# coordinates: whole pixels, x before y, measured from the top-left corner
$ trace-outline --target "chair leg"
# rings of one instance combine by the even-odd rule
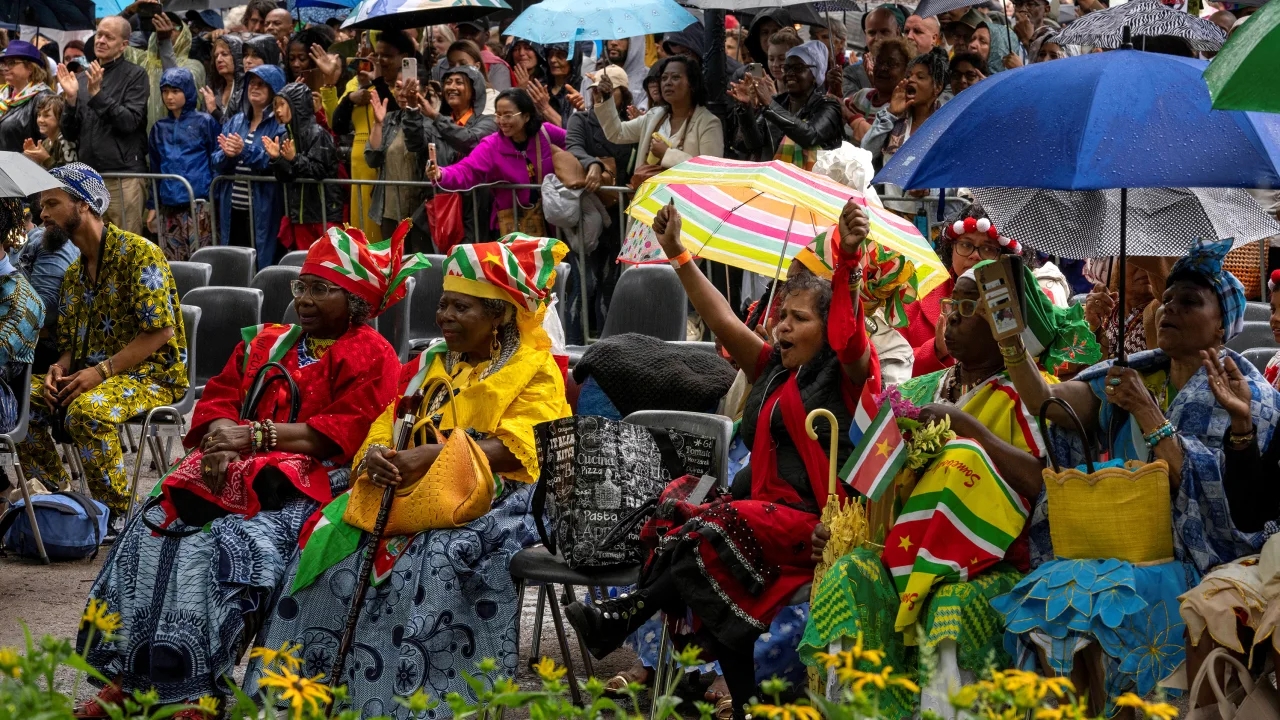
[[[517,673],[519,668],[520,640],[522,626],[524,601],[525,597],[526,581],[520,578],[514,582],[516,588],[517,600],[516,627],[515,626],[516,634],[515,642],[517,654]]]
[[[71,477],[71,487],[83,490],[85,485],[79,469],[78,459],[78,455],[75,449],[71,444],[65,443],[60,443],[61,453],[63,457],[64,463],[67,467]]]
[[[125,423],[119,427],[122,429],[126,447],[128,448],[130,452],[138,452],[138,443],[132,432],[132,428],[129,424]]]
[[[666,618],[662,617],[662,621],[653,681],[650,692],[651,707],[650,712],[650,720],[657,720],[659,707],[659,697],[665,690],[665,685],[668,681],[669,667],[668,655],[670,654],[671,644]]]
[[[135,466],[133,476],[129,488],[128,503],[124,519],[126,523],[132,518],[136,499],[141,467],[150,445],[147,434],[151,431],[149,414],[142,427],[142,442],[135,455]]]
[[[579,682],[574,668],[559,601],[553,588],[547,594],[558,641],[562,654],[564,664],[567,670],[567,676],[572,702],[579,707],[584,706],[579,686]]]
[[[582,654],[584,669],[587,677],[594,677],[594,672],[593,659],[586,647],[585,640],[582,636],[575,633],[578,641],[579,648]],[[576,601],[576,597],[572,595],[572,585],[565,585],[565,591],[562,600],[568,603]],[[586,588],[589,596],[591,593],[590,588]]]
[[[36,542],[38,552],[42,562],[46,565],[50,563],[39,528],[24,474],[18,458],[16,447],[8,436],[0,437],[0,446],[7,446],[7,450],[11,455],[18,485],[24,501],[25,512]]]
[[[531,668],[533,664],[540,660],[542,632],[544,617],[544,608],[546,600],[547,590],[546,584],[541,584],[539,588],[537,599],[537,604],[535,609],[534,628],[534,634],[532,640],[529,664]]]

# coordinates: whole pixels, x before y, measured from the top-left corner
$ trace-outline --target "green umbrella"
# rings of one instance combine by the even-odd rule
[[[1270,2],[1262,7],[1234,32],[1204,73],[1215,109],[1271,112],[1280,114],[1280,85],[1276,85],[1275,74],[1280,65],[1280,13],[1280,2]]]

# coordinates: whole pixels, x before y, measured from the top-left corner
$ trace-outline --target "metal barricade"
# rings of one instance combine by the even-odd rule
[[[100,173],[104,181],[136,179],[149,181],[151,188],[151,196],[154,200],[157,212],[157,236],[163,238],[164,230],[160,222],[159,204],[158,181],[165,180],[171,180],[180,182],[186,190],[188,195],[189,209],[192,221],[189,241],[193,247],[198,243],[199,222],[195,194],[190,182],[184,177],[176,174],[158,173]],[[126,219],[128,210],[127,206],[121,208],[121,225],[127,225]],[[144,208],[139,208],[138,212],[143,213],[143,222],[145,226],[145,201]],[[123,195],[123,186],[120,193]]]

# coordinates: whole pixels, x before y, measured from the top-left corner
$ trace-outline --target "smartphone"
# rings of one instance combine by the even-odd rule
[[[407,57],[402,59],[402,66],[400,76],[400,80],[418,79],[418,59],[414,57]]]
[[[428,143],[428,157],[430,164],[434,165],[437,164],[437,149],[435,143]]]
[[[137,13],[139,17],[141,31],[148,33],[154,32],[154,17],[162,9],[158,3],[146,2],[138,4]]]
[[[1021,303],[1021,292],[1022,260],[1019,256],[1005,255],[997,260],[975,268],[975,276],[977,280],[982,303],[986,307],[987,317],[992,328],[994,339],[1000,340],[1021,334],[1025,328],[1024,315]]]
[[[747,64],[745,68],[746,73],[751,75],[758,79],[762,78],[764,74],[764,69],[761,63],[752,62]]]

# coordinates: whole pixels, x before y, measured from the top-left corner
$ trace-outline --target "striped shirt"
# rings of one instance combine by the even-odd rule
[[[232,194],[232,208],[236,210],[249,211],[251,202],[251,192],[250,183],[242,181],[233,183]],[[235,173],[243,175],[254,174],[253,170],[243,162],[244,155],[243,151],[240,156],[240,160],[235,169]],[[253,144],[256,136],[256,130],[251,130],[243,140],[246,148]]]

